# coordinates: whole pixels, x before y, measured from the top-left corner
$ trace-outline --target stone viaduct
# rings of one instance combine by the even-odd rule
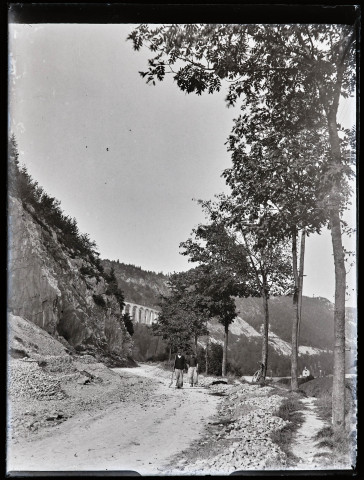
[[[122,313],[128,313],[132,319],[134,324],[137,323],[141,323],[145,324],[150,325],[155,322],[158,316],[159,311],[152,308],[125,301],[125,306]]]

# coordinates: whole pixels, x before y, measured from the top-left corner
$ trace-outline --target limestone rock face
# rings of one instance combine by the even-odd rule
[[[8,253],[8,307],[9,311],[32,322],[54,336],[63,336],[71,346],[76,347],[81,345],[99,348],[104,352],[124,356],[130,355],[132,343],[131,338],[120,319],[120,307],[114,296],[105,294],[107,282],[100,276],[82,275],[80,269],[91,265],[86,258],[81,258],[57,240],[57,231],[39,221],[33,213],[30,206],[26,211],[18,199],[9,196],[8,213],[9,224]],[[106,306],[96,305],[93,295],[102,296]]]

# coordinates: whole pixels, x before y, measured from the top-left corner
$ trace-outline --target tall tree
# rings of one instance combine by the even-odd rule
[[[334,317],[335,333],[333,399],[333,424],[335,429],[343,429],[345,420],[344,411],[345,379],[345,297],[346,285],[345,256],[342,241],[341,215],[343,207],[342,190],[342,176],[350,172],[347,160],[343,154],[339,123],[337,117],[340,98],[349,96],[355,88],[355,53],[356,31],[351,25],[294,25],[172,25],[150,28],[146,25],[141,25],[130,34],[129,38],[137,51],[145,44],[154,54],[147,71],[140,74],[149,82],[155,83],[155,79],[163,80],[167,71],[171,72],[179,88],[184,91],[200,94],[205,91],[212,93],[221,89],[221,80],[229,81],[227,103],[233,106],[240,97],[243,108],[249,111],[249,105],[255,106],[257,96],[263,97],[270,108],[289,107],[288,114],[293,118],[299,116],[310,129],[313,120],[324,118],[329,139],[329,157],[327,173],[323,180],[329,185],[328,201],[329,225],[331,231],[335,268],[335,310]]]
[[[104,276],[107,283],[107,288],[105,293],[108,295],[114,295],[119,305],[121,313],[125,306],[125,302],[124,295],[118,284],[115,272],[114,266],[112,266],[110,270],[109,274],[105,273]],[[129,320],[128,316],[123,316],[124,320],[126,321],[126,325],[129,324]],[[126,328],[131,328],[130,326]]]
[[[187,313],[176,304],[172,296],[170,297],[165,296],[161,299],[160,308],[161,309],[156,322],[152,324],[152,330],[156,336],[161,336],[167,343],[170,350],[170,354],[179,348],[186,350],[190,348],[191,342],[191,332],[187,321]]]
[[[229,139],[229,149],[232,153],[233,166],[225,170],[223,174],[232,190],[232,196],[238,203],[236,219],[240,224],[248,212],[248,226],[265,239],[269,237],[272,244],[290,239],[292,252],[292,273],[294,281],[293,298],[291,370],[291,385],[293,390],[298,390],[298,328],[300,313],[299,303],[302,285],[299,276],[297,245],[299,231],[304,229],[308,233],[319,232],[328,219],[325,203],[327,192],[322,178],[327,159],[327,148],[326,138],[318,122],[315,131],[304,129],[298,120],[294,122],[273,114],[263,107],[253,112],[250,119],[255,128],[251,129],[243,115],[237,119],[232,133]]]
[[[285,243],[271,238],[269,228],[265,230],[263,221],[253,223],[248,215],[243,215],[241,208],[241,203],[237,203],[234,198],[223,195],[216,195],[216,202],[208,201],[200,201],[206,217],[211,221],[209,225],[200,226],[193,231],[194,241],[190,239],[182,244],[193,261],[197,260],[210,263],[217,257],[221,268],[229,269],[230,273],[240,284],[238,295],[243,296],[261,296],[263,303],[264,315],[263,319],[262,356],[263,371],[262,380],[264,382],[267,370],[268,358],[269,309],[268,302],[270,295],[288,294],[292,289],[292,280],[290,256]]]
[[[233,322],[237,315],[234,297],[242,293],[244,284],[228,271],[223,269],[221,264],[214,262],[211,264],[202,264],[191,271],[198,272],[199,277],[195,287],[198,291],[202,292],[209,299],[208,310],[210,317],[216,317],[223,326],[224,330],[223,356],[222,363],[222,376],[227,376],[228,350],[229,326]]]
[[[223,224],[217,221],[218,213],[210,209],[212,203],[199,201],[203,206],[205,213],[213,217],[214,221],[205,225],[200,224],[197,229],[193,229],[191,238],[180,244],[183,255],[188,255],[191,262],[198,262],[205,277],[201,279],[199,285],[207,295],[213,299],[210,311],[212,315],[217,317],[224,327],[224,340],[222,370],[222,375],[226,377],[229,326],[237,315],[233,296],[248,296],[251,292],[248,276],[249,272],[245,250],[229,236]]]
[[[133,321],[129,313],[127,312],[123,314],[122,313],[121,317],[124,324],[130,336],[133,336],[134,332],[134,328]]]
[[[176,273],[171,275],[168,282],[170,291],[168,295],[161,296],[160,306],[161,310],[158,317],[157,321],[153,326],[154,332],[167,340],[171,349],[179,348],[190,349],[192,343],[197,350],[197,341],[199,336],[206,334],[206,323],[209,313],[209,309],[210,299],[196,289],[196,272],[192,271]]]

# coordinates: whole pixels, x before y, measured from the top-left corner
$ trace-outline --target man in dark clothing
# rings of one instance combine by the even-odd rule
[[[191,354],[188,359],[187,361],[188,367],[188,376],[189,382],[191,387],[196,386],[198,382],[198,361],[197,357],[193,354]]]
[[[183,373],[186,366],[185,358],[183,354],[178,350],[176,355],[173,369],[175,373],[176,379],[176,387],[178,388],[182,388],[183,384]]]

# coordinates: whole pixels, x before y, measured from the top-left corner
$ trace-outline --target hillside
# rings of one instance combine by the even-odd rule
[[[303,296],[302,319],[300,334],[299,361],[300,368],[306,365],[318,376],[320,370],[331,373],[333,343],[334,339],[333,321],[334,305],[325,298]],[[229,347],[231,363],[237,371],[242,370],[245,374],[255,369],[260,359],[261,345],[261,329],[264,315],[261,298],[236,298],[238,316],[230,326]],[[149,272],[135,266],[107,260],[101,260],[106,272],[114,267],[119,286],[123,290],[126,300],[148,306],[158,307],[158,295],[168,293],[168,277],[160,273]],[[274,297],[269,300],[270,318],[269,367],[277,375],[288,375],[290,367],[292,315],[292,297]],[[135,329],[133,355],[137,360],[154,359],[163,359],[166,354],[166,345],[151,335],[147,327]],[[347,369],[353,368],[356,361],[356,309],[347,307]],[[223,327],[216,321],[210,321],[209,326],[211,342],[223,344]],[[207,340],[201,337],[200,346],[204,346]]]
[[[325,299],[304,297],[303,302],[303,319],[302,334],[300,338],[299,355],[299,371],[307,366],[315,376],[322,374],[332,374],[333,350],[333,306]],[[262,339],[260,331],[263,319],[263,314],[261,306],[261,299],[257,298],[236,299],[240,314],[229,327],[229,344],[228,342],[230,370],[239,375],[250,375],[256,370],[261,357]],[[269,356],[268,373],[277,376],[285,376],[290,375],[290,364],[291,346],[290,342],[291,326],[292,299],[287,297],[270,299],[270,313],[271,325],[269,337]],[[149,327],[145,325],[138,325],[133,338],[134,342],[133,355],[138,360],[162,360],[168,357],[168,351],[167,344],[152,335]],[[347,340],[346,365],[347,373],[351,372],[356,363],[356,309],[348,309],[347,318]],[[210,343],[223,345],[223,326],[214,318],[208,324]],[[199,342],[202,357],[204,354],[207,337],[200,337]]]
[[[121,315],[120,302],[115,289],[104,272],[93,243],[86,234],[81,234],[78,230],[76,220],[65,216],[60,208],[60,202],[50,196],[30,177],[25,168],[18,166],[16,148],[10,150],[8,210],[8,312],[35,324],[66,345],[69,351],[88,352],[111,364],[128,365],[127,357],[131,354],[132,342]],[[9,327],[11,330],[13,317],[9,316]]]
[[[157,273],[150,271],[146,271],[139,267],[122,263],[122,262],[104,259],[100,261],[106,272],[110,272],[111,268],[114,268],[118,284],[120,288],[123,292],[126,300],[130,302],[154,308],[158,308],[159,295],[168,293],[168,286],[167,288],[168,277],[162,273]]]
[[[162,274],[144,270],[139,267],[105,259],[100,262],[108,273],[113,266],[114,268],[118,283],[127,301],[151,307],[158,308],[158,295],[168,293],[168,276]],[[308,297],[304,296],[302,304],[302,320],[300,330],[300,338],[301,352],[317,353],[333,349],[334,334],[333,325],[334,305],[327,299],[320,297]],[[270,332],[272,346],[275,345],[275,349],[282,354],[289,355],[290,351],[292,316],[292,298],[287,296],[269,298]],[[238,317],[231,326],[231,333],[235,335],[255,336],[259,337],[264,315],[261,298],[250,297],[248,298],[236,298]],[[347,307],[347,344],[354,349],[356,344],[356,309]]]
[[[332,349],[334,336],[333,325],[333,304],[326,299],[318,297],[314,298],[304,296],[302,300],[302,320],[300,330],[300,344],[322,349]],[[269,309],[271,330],[279,337],[286,342],[290,343],[291,339],[292,311],[292,298],[285,296],[283,297],[273,297],[269,299]],[[259,331],[263,321],[264,315],[262,301],[258,298],[238,298],[236,302],[240,317],[244,319],[250,325]]]
[[[334,310],[333,304],[324,298],[303,297],[301,333],[299,340],[299,369],[307,366],[315,376],[321,372],[332,373],[334,330],[333,320]],[[263,311],[261,298],[237,298],[236,302],[239,315],[230,326],[229,343],[230,361],[234,368],[247,374],[255,370],[260,359],[261,346],[262,338],[260,332],[263,322]],[[269,360],[268,371],[272,370],[273,375],[290,375],[291,334],[292,322],[292,297],[276,297],[269,300],[270,318],[269,349]],[[346,357],[346,369],[348,374],[356,364],[357,353],[356,320],[356,308],[347,308],[346,341],[347,346]],[[213,342],[223,343],[223,326],[216,321],[211,321],[209,327]]]

